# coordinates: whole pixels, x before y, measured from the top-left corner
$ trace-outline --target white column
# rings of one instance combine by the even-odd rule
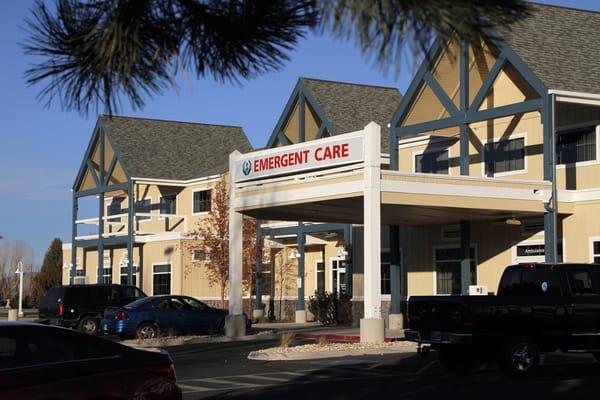
[[[227,336],[234,337],[245,335],[245,319],[243,315],[242,285],[243,227],[243,215],[235,211],[235,174],[236,162],[242,154],[237,151],[230,153],[229,164],[229,297],[229,314],[226,319],[225,332]]]
[[[365,128],[364,159],[364,282],[364,317],[360,322],[361,342],[383,342],[385,337],[384,330],[384,322],[381,316],[380,266],[381,262],[381,133],[380,126],[371,121]]]

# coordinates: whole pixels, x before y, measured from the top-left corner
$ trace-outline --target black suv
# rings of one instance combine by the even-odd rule
[[[95,334],[98,330],[100,320],[106,307],[115,306],[122,306],[136,300],[147,296],[135,286],[124,286],[116,284],[98,284],[96,285],[80,285],[58,286],[51,288],[42,300],[39,310],[39,318],[47,321],[51,324],[66,327],[76,328],[85,333]]]

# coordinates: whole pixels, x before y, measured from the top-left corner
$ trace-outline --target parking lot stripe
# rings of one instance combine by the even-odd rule
[[[254,379],[267,380],[279,382],[287,382],[294,378],[291,377],[289,378],[281,378],[272,376],[262,375],[240,375],[239,377]]]
[[[234,385],[240,387],[257,387],[266,386],[263,384],[259,384],[244,382],[240,382],[233,380],[237,377],[233,375],[230,379],[208,378],[194,379],[194,382],[208,383],[211,384]]]
[[[182,384],[178,383],[178,386],[186,393],[198,392],[211,391],[216,389],[212,388],[190,385]]]

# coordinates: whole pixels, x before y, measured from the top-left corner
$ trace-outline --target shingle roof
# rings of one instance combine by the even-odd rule
[[[600,13],[592,11],[538,4],[531,4],[532,14],[510,26],[503,26],[495,27],[498,33],[516,53],[532,70],[549,89],[562,90],[600,94]]]
[[[128,117],[102,116],[101,118],[121,156],[128,172],[133,177],[180,180],[186,180],[218,174],[228,170],[229,154],[236,149],[243,153],[253,150],[241,127],[158,120]]]
[[[337,133],[346,133],[362,129],[372,120],[381,126],[382,152],[389,153],[389,145],[390,131],[388,124],[399,105],[402,97],[398,89],[389,87],[374,86],[342,82],[328,81],[309,78],[301,78],[302,82],[312,95],[322,110],[326,117],[334,127]]]

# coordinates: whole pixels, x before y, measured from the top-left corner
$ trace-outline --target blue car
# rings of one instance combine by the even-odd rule
[[[175,295],[162,295],[149,297],[137,300],[122,307],[110,307],[105,309],[104,316],[100,324],[102,332],[108,334],[116,334],[122,337],[137,337],[143,339],[149,339],[156,338],[162,335],[217,334],[224,332],[225,318],[229,311],[213,308],[191,297]],[[250,320],[246,317],[247,327],[250,328]]]

